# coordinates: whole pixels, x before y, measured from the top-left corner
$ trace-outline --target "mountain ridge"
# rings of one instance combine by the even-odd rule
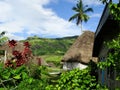
[[[25,40],[22,40],[22,43],[24,41],[28,41],[31,45],[31,47],[33,54],[38,56],[43,55],[54,55],[52,54],[57,55],[64,55],[65,53],[73,43],[76,39],[78,36],[72,36],[60,38],[43,38],[36,36],[31,36],[33,37],[29,37]]]

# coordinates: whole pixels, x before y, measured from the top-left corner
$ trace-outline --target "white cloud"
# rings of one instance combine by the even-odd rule
[[[82,0],[85,5],[100,5],[101,4],[99,0]],[[75,3],[79,0],[66,0],[66,1],[74,3]]]
[[[1,6],[0,13],[0,22],[4,22],[9,20],[10,19],[11,11],[11,6],[8,4],[4,2],[0,2],[0,8]],[[9,14],[9,15],[8,16],[8,14]]]
[[[86,5],[96,5],[94,6],[98,5],[101,5],[100,1],[98,0],[83,0],[83,3]]]
[[[66,1],[71,3],[75,3],[79,0],[66,0]]]
[[[44,5],[46,5],[50,3],[50,2],[54,2],[54,0],[20,0],[6,0],[4,1],[0,1],[0,22],[3,22],[0,25],[0,31],[4,30],[8,32],[8,36],[11,38],[16,39],[21,39],[25,38],[25,36],[36,34],[39,35],[43,34],[41,35],[46,36],[57,36],[62,37],[64,36],[77,35],[75,34],[79,35],[80,33],[80,29],[74,24],[64,20],[56,15],[57,14],[53,12],[52,9],[44,8]],[[14,33],[18,33],[23,35],[21,36],[17,35]]]
[[[101,17],[101,13],[97,13],[96,14],[92,14],[91,13],[90,18],[100,18]]]

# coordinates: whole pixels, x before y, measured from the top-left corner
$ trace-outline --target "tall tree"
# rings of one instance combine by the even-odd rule
[[[112,0],[97,0],[100,1],[104,4],[107,3],[112,2]]]
[[[73,10],[77,13],[75,14],[71,17],[70,17],[69,21],[71,21],[75,19],[76,19],[76,25],[79,25],[80,23],[81,29],[82,32],[82,23],[83,21],[86,22],[88,21],[89,17],[86,13],[89,12],[93,12],[93,9],[88,7],[88,5],[83,5],[83,4],[82,0],[79,0],[77,4],[76,3],[76,7],[75,5],[72,9]]]

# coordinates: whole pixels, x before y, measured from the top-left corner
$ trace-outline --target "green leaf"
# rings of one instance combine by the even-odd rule
[[[29,76],[26,74],[28,73],[22,72],[22,78],[23,80],[28,78]]]
[[[11,74],[12,73],[8,72],[6,73],[5,73],[2,75],[3,79],[9,79]]]
[[[29,78],[28,81],[29,85],[30,84],[33,82],[33,78]]]
[[[0,88],[0,90],[5,90],[5,88]]]
[[[16,79],[21,79],[20,75],[17,75],[12,78]]]

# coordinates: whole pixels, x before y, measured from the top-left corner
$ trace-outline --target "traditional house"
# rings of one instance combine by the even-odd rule
[[[110,41],[115,38],[117,37],[120,32],[120,24],[119,26],[118,21],[115,20],[109,12],[109,7],[107,3],[104,9],[103,13],[99,22],[97,29],[95,33],[95,37],[93,51],[93,57],[98,57],[98,61],[101,62],[101,61],[105,61],[106,58],[110,50],[109,50],[104,42],[106,42]],[[116,74],[115,69],[114,71],[112,67],[108,68],[107,68],[103,70],[99,69],[98,70],[98,79],[99,83],[103,84],[101,85],[106,85],[108,87],[112,90],[116,87],[120,87],[120,83],[119,85],[118,81],[114,80],[116,79]]]
[[[0,59],[2,58],[2,60],[4,60],[4,64],[8,58],[9,59],[11,60],[13,58],[12,51],[15,50],[20,51],[20,52],[24,51],[25,46],[24,45],[22,42],[17,42],[17,44],[14,48],[14,49],[10,47],[9,46],[7,41],[6,43],[5,43],[1,46],[0,47],[0,51],[3,51],[1,52],[2,56],[1,54]],[[41,65],[49,66],[45,60],[43,58],[36,56],[31,55],[31,60],[28,60],[30,61],[26,63],[30,64]],[[4,59],[3,58],[4,56]]]
[[[75,68],[79,68],[82,69],[86,68],[88,64],[90,61],[91,60],[96,60],[92,58],[93,43],[94,41],[94,33],[90,31],[84,31],[84,33],[76,39],[76,40],[70,48],[63,57],[63,59],[61,61],[63,65],[63,69],[66,70],[70,70]]]
[[[13,49],[9,47],[8,42],[4,43],[1,47],[0,45],[0,51],[4,53],[2,53],[4,56],[4,63],[9,57],[9,59],[12,58],[12,53]],[[24,46],[23,43],[19,42],[17,42],[17,44],[14,49],[15,50],[21,51],[20,52],[24,50]],[[3,57],[2,55],[1,58]]]

